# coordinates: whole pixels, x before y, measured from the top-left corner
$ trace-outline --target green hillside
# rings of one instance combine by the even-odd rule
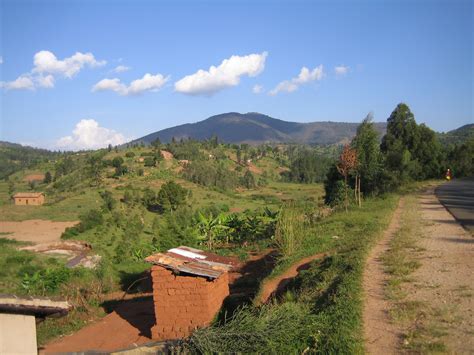
[[[445,133],[438,133],[438,137],[441,143],[446,145],[453,144],[460,144],[464,143],[470,139],[474,139],[474,124],[468,124],[463,126]]]

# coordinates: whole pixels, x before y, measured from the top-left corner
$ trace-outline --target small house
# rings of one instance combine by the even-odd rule
[[[20,192],[13,195],[14,203],[16,205],[35,205],[33,206],[43,205],[45,198],[44,194],[41,192]]]
[[[224,300],[229,294],[229,279],[228,272],[239,263],[233,259],[224,257],[185,246],[169,249],[166,253],[160,253],[149,256],[145,260],[153,265],[151,271],[153,286],[153,298],[156,322],[151,331],[152,339],[157,340],[165,340],[182,338],[190,335],[195,329],[209,325],[220,309]]]

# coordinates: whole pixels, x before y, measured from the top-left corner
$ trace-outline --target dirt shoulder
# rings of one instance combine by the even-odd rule
[[[367,352],[372,354],[409,352],[422,353],[474,353],[474,247],[474,238],[464,230],[446,209],[442,206],[431,188],[421,194],[406,196],[395,213],[391,223],[383,238],[372,251],[367,262],[364,278],[364,288],[366,293],[364,315],[364,328]]]
[[[453,217],[440,203],[434,194],[433,188],[421,195],[419,199],[419,209],[423,220],[422,231],[422,237],[419,242],[420,250],[418,260],[420,266],[412,275],[413,281],[407,284],[408,300],[422,305],[419,314],[423,317],[424,327],[427,333],[414,335],[425,336],[428,341],[431,336],[442,343],[444,350],[450,353],[474,353],[474,239],[457,222]]]

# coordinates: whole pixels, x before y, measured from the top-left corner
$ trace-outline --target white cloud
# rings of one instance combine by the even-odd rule
[[[143,76],[143,78],[132,81],[128,87],[117,78],[111,79],[104,79],[95,84],[93,88],[92,87],[92,92],[105,91],[113,91],[123,96],[136,95],[142,94],[147,91],[158,91],[169,79],[169,77],[165,77],[161,74],[152,75],[148,73]]]
[[[297,90],[300,85],[308,83],[314,81],[318,81],[322,79],[324,75],[323,65],[319,65],[319,66],[310,71],[307,67],[302,67],[302,68],[298,76],[290,80],[286,80],[279,83],[274,89],[269,92],[270,95],[276,95],[281,92],[293,92]]]
[[[100,127],[98,122],[93,119],[83,119],[77,123],[71,135],[60,138],[56,143],[56,147],[60,149],[70,150],[96,149],[105,147],[109,145],[119,145],[125,143],[127,140],[124,135],[108,128]]]
[[[43,50],[34,55],[34,67],[32,71],[33,73],[37,73],[60,74],[66,77],[71,78],[75,75],[85,66],[94,67],[106,65],[106,61],[97,61],[92,53],[85,53],[77,52],[73,55],[63,60],[58,60],[56,56],[52,52]]]
[[[235,86],[239,84],[241,76],[246,75],[253,77],[258,75],[264,70],[266,58],[268,54],[266,51],[260,54],[252,54],[245,56],[238,56],[234,55],[227,59],[223,60],[219,67],[211,66],[207,71],[201,69],[191,75],[186,76],[175,83],[175,91],[186,94],[193,95],[211,95],[225,88]]]
[[[263,86],[258,84],[257,84],[252,88],[252,92],[255,94],[259,94],[263,92]]]
[[[126,95],[127,89],[125,85],[120,82],[120,79],[116,78],[114,79],[104,79],[95,84],[93,88],[92,87],[92,92],[103,91],[113,91],[118,93],[122,95]]]
[[[55,83],[55,81],[54,77],[50,74],[51,75],[43,76],[39,76],[35,78],[37,86],[45,88],[53,88]]]
[[[122,65],[119,65],[113,69],[112,72],[116,73],[120,73],[125,72],[131,69],[130,68],[130,67]]]
[[[337,76],[343,76],[347,74],[349,70],[349,67],[347,66],[342,65],[340,66],[336,66],[334,69],[335,72]]]
[[[34,54],[34,67],[30,72],[21,75],[15,80],[8,82],[2,82],[0,86],[8,90],[33,90],[36,88],[54,88],[56,76],[61,76],[71,78],[75,76],[83,67],[87,66],[92,68],[95,67],[105,65],[107,61],[97,61],[92,53],[85,53],[77,52],[73,55],[62,60],[58,60],[56,56],[52,52],[43,50]]]
[[[33,80],[29,75],[25,74],[20,76],[16,79],[12,81],[8,82],[0,82],[0,87],[4,88],[7,90],[33,90],[35,89],[35,85]]]

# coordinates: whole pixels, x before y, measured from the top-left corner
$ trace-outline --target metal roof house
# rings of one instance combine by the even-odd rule
[[[197,328],[208,325],[219,311],[225,298],[229,295],[229,283],[228,272],[239,264],[236,260],[184,246],[168,250],[166,253],[160,253],[149,256],[145,260],[153,265],[151,271],[153,286],[153,297],[156,322],[152,330],[152,338],[157,340],[174,339],[188,336]]]

